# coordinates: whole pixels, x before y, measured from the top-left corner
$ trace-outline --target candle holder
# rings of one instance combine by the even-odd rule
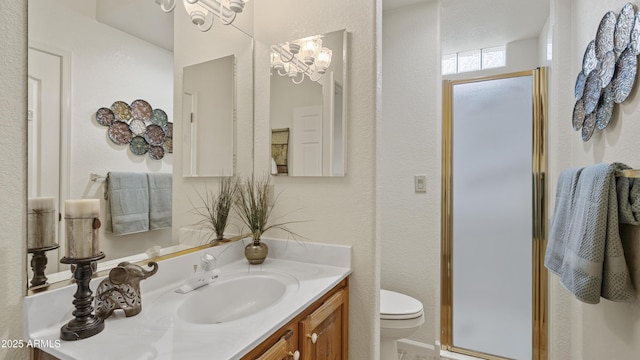
[[[74,278],[77,285],[77,290],[74,296],[73,304],[76,307],[72,314],[76,317],[60,328],[60,334],[61,340],[73,341],[90,337],[99,333],[104,329],[104,323],[102,319],[92,314],[93,310],[92,303],[93,297],[89,284],[92,277],[92,272],[91,263],[104,258],[105,254],[101,252],[97,255],[92,257],[75,259],[73,258],[64,257],[59,261],[64,264],[75,264]]]
[[[32,253],[33,255],[31,262],[31,267],[33,271],[33,277],[30,282],[32,287],[43,285],[47,285],[47,278],[45,275],[45,271],[48,259],[45,252],[59,248],[59,244],[53,244],[53,245],[45,247],[40,248],[28,249],[28,253]]]

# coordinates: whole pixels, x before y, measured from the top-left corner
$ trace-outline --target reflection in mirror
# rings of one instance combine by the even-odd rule
[[[181,96],[174,97],[174,89],[182,86],[181,74],[174,75],[174,63],[177,69],[233,53],[242,64],[252,64],[252,37],[232,26],[225,26],[226,30],[217,32],[217,37],[230,36],[231,40],[219,42],[203,38],[208,44],[228,53],[210,56],[201,51],[202,57],[188,64],[174,59],[185,57],[174,50],[174,23],[191,22],[183,7],[169,15],[162,12],[154,1],[142,0],[113,1],[109,0],[28,0],[29,74],[29,127],[28,196],[37,202],[52,197],[55,210],[55,241],[59,248],[46,251],[47,262],[45,271],[48,283],[69,279],[71,274],[67,266],[58,261],[67,251],[65,242],[64,201],[71,199],[100,199],[100,249],[107,257],[96,266],[98,270],[109,269],[124,260],[133,262],[186,249],[200,244],[183,244],[176,229],[190,220],[173,219],[173,228],[148,231],[128,235],[114,236],[107,228],[107,203],[104,196],[106,175],[110,172],[145,173],[150,174],[173,173],[173,163],[179,164],[182,139],[178,113],[176,120],[175,150],[179,155],[167,154],[159,161],[146,156],[136,156],[125,146],[118,145],[109,140],[105,128],[96,121],[96,110],[118,101],[129,103],[137,99],[143,99],[166,112],[170,121],[174,121],[174,107],[181,109]],[[237,55],[236,48],[224,50],[239,37],[246,38],[248,49]],[[175,34],[176,43],[192,42],[194,34]],[[29,265],[33,256],[30,252],[27,259],[29,279],[34,276]],[[238,125],[252,130],[252,123]],[[244,98],[252,102],[252,97],[243,93]],[[252,122],[251,116],[238,118]],[[173,180],[174,199],[177,180]],[[189,26],[199,35],[199,29]],[[184,186],[177,191],[184,193]]]
[[[294,176],[344,176],[346,172],[346,109],[345,104],[347,32],[342,30],[309,37],[271,46],[270,109],[272,174]]]
[[[234,174],[234,168],[235,148],[234,144],[235,134],[234,128],[235,120],[235,96],[235,57],[231,55],[225,57],[185,67],[183,71],[183,101],[182,108],[183,130],[183,176],[188,177],[197,177],[230,176]]]
[[[94,1],[60,0],[29,0],[28,28],[29,46],[29,108],[31,116],[29,123],[29,198],[54,197],[58,249],[47,252],[48,262],[45,272],[50,283],[70,276],[69,265],[60,264],[59,260],[67,251],[65,236],[65,199],[100,199],[100,250],[105,253],[104,263],[118,262],[122,258],[134,256],[133,261],[145,258],[145,251],[154,246],[167,247],[173,245],[170,228],[129,235],[117,236],[107,230],[107,203],[105,199],[105,177],[109,172],[172,173],[173,155],[168,153],[160,160],[134,155],[127,145],[117,145],[107,137],[107,129],[96,120],[96,110],[102,107],[109,107],[117,101],[130,104],[137,99],[143,99],[156,108],[161,108],[167,113],[169,122],[173,120],[173,55],[170,44],[159,42],[155,44],[117,28],[119,21],[147,17],[156,12],[160,17],[157,21],[171,22],[173,16],[168,16],[147,1],[114,2],[101,0]],[[90,173],[102,175],[97,181],[91,181]]]

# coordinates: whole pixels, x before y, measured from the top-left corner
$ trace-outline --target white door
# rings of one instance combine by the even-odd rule
[[[291,154],[292,162],[290,171],[293,176],[322,176],[322,163],[323,159],[322,154],[323,145],[322,130],[322,106],[310,106],[294,108],[292,132],[292,143]]]
[[[62,60],[60,56],[29,47],[28,54],[28,177],[28,197],[53,197],[59,213],[60,211],[60,150],[62,98]],[[52,251],[47,254],[50,260],[45,273],[58,272],[58,257],[56,251]],[[55,241],[60,244],[58,235]]]

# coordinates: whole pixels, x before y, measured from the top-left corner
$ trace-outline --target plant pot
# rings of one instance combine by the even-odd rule
[[[250,264],[256,265],[258,264],[262,264],[266,258],[268,254],[268,246],[260,241],[253,240],[250,244],[246,246],[244,250],[245,256]]]

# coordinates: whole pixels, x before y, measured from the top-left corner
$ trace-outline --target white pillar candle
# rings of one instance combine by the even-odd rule
[[[36,249],[49,247],[55,244],[56,232],[56,210],[53,197],[35,197],[28,199],[27,220],[28,225],[27,240],[28,249]]]
[[[78,200],[65,200],[65,217],[74,218],[90,218],[99,217],[100,213],[100,199],[80,199]]]
[[[28,213],[34,212],[34,210],[55,210],[54,197],[34,197],[28,199]]]
[[[100,223],[99,219],[100,211],[100,199],[81,199],[79,200],[65,200],[65,221],[67,245],[67,257],[75,259],[88,258],[99,255],[99,231]]]

